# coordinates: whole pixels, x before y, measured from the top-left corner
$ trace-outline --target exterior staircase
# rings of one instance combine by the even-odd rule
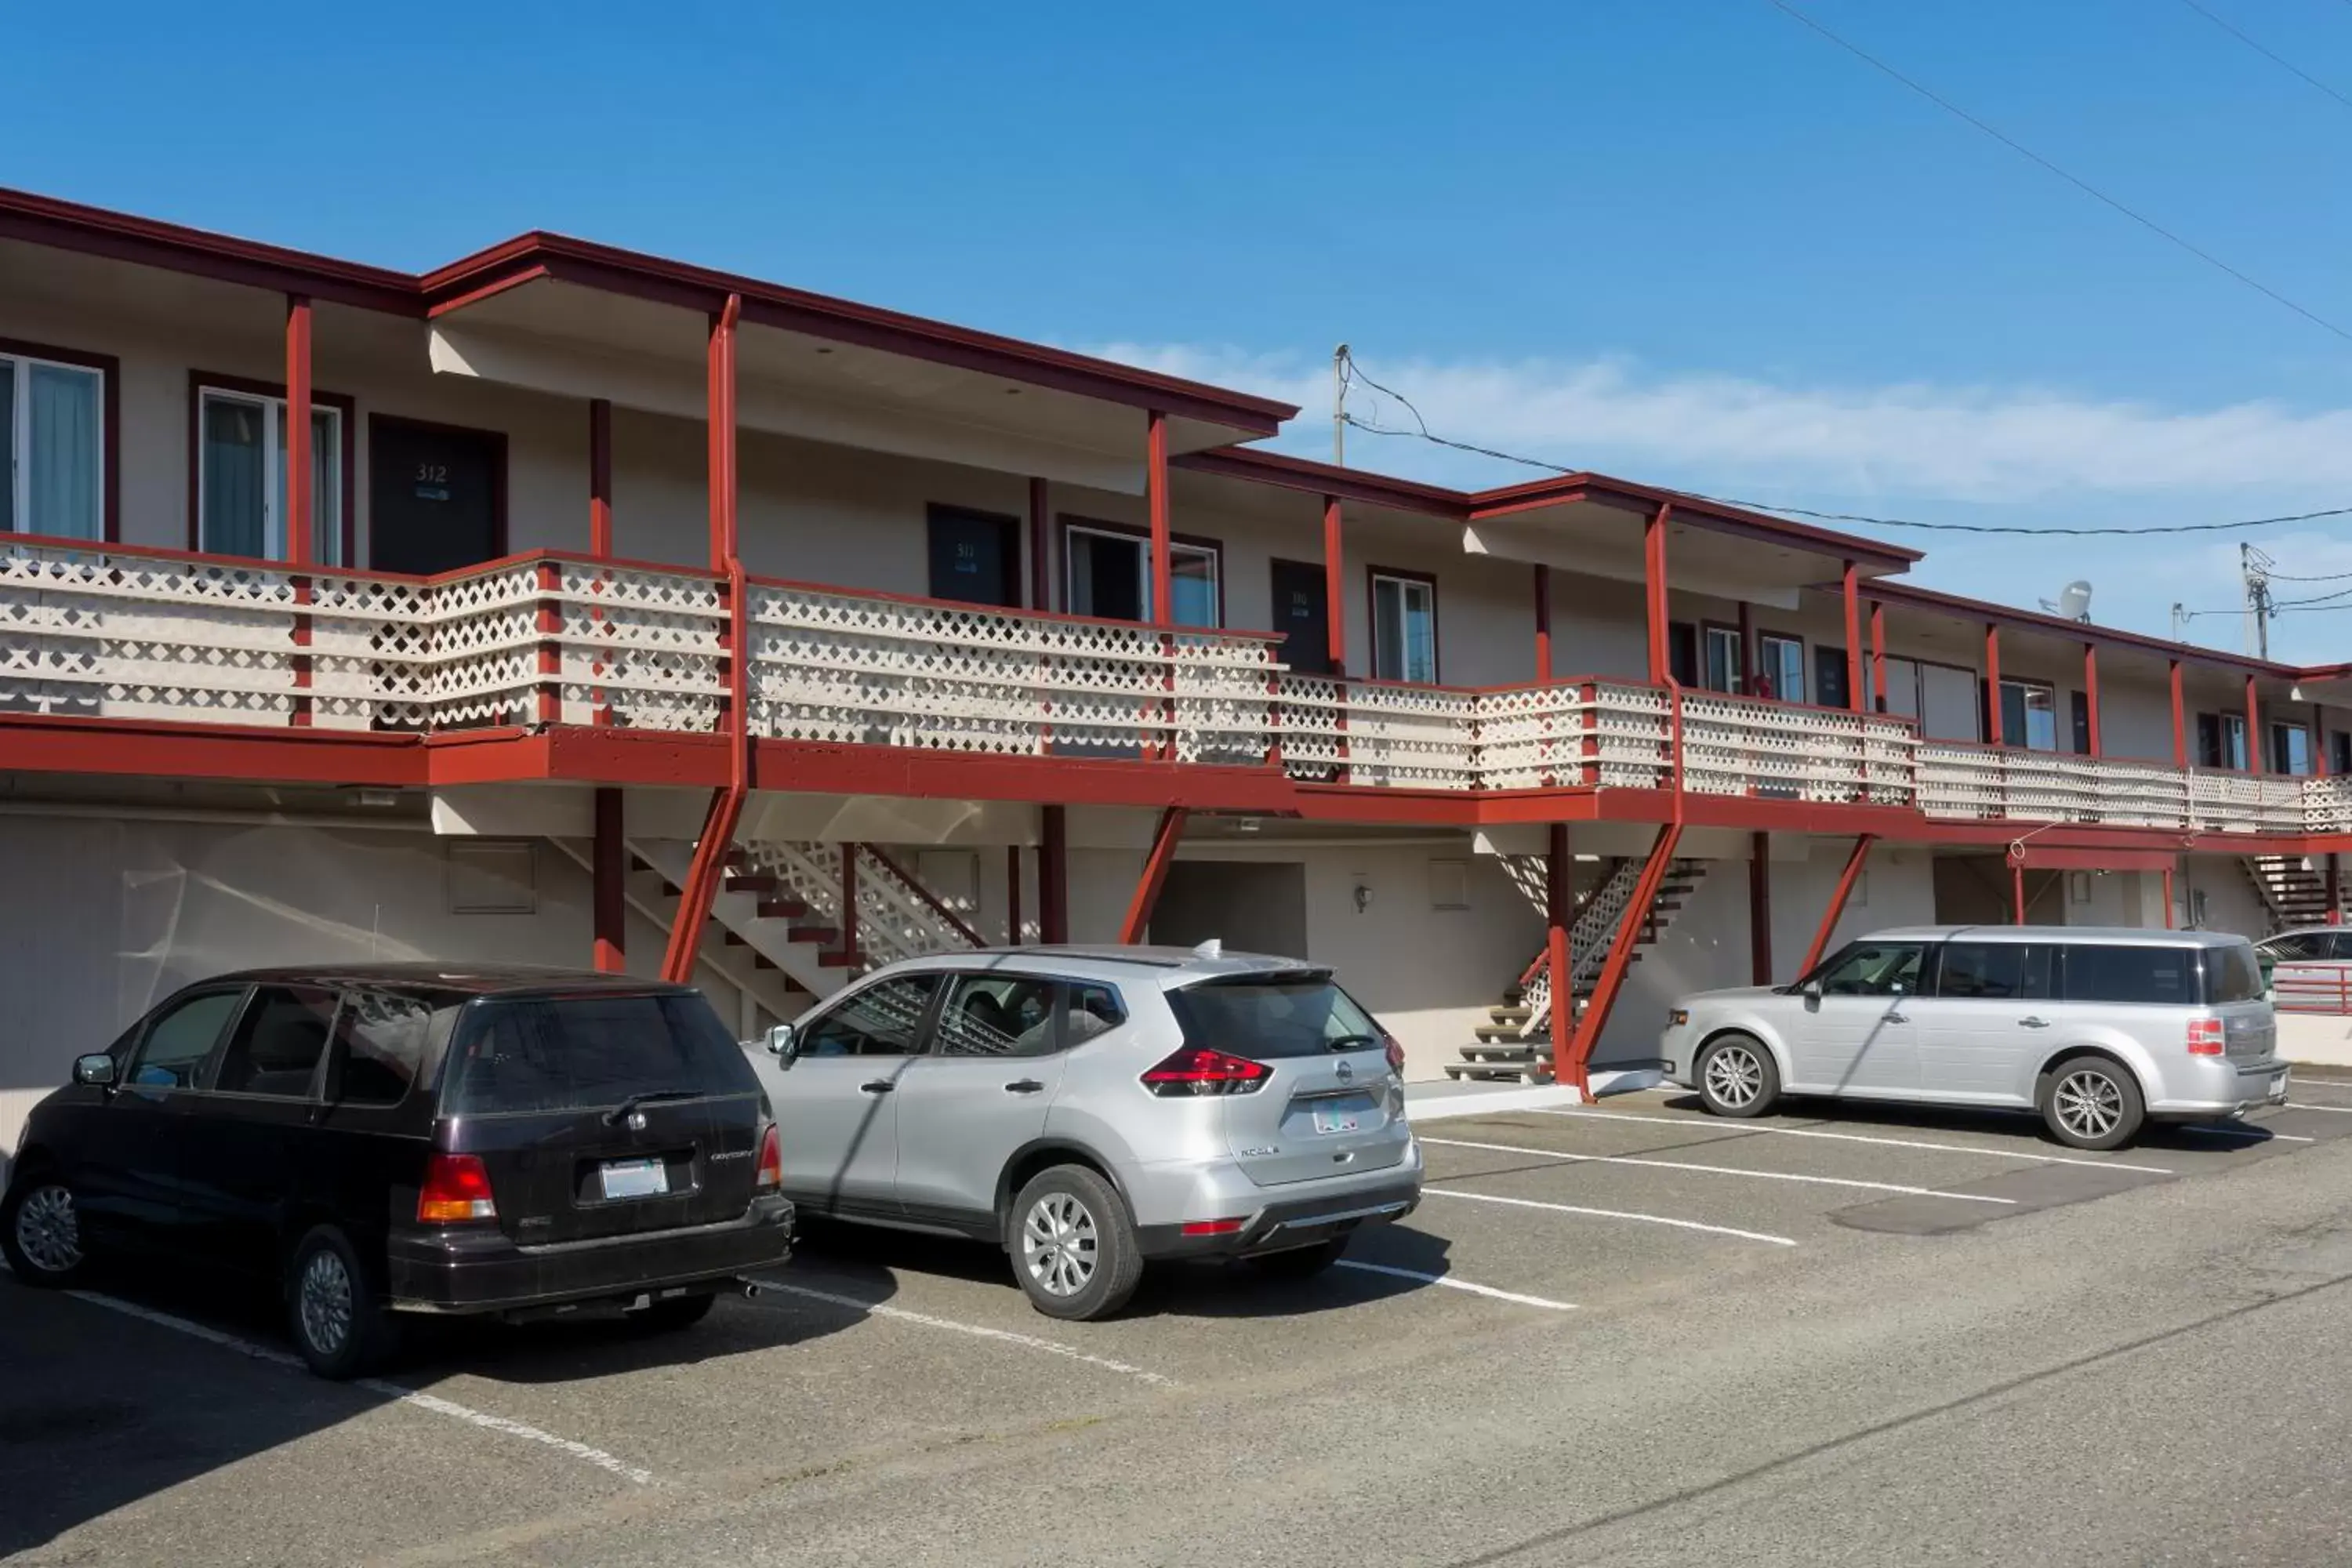
[[[2307,868],[2304,858],[2279,856],[2246,857],[2242,863],[2271,913],[2273,931],[2331,923],[2326,872],[2315,863]]]
[[[1449,1079],[1536,1083],[1552,1079],[1550,1031],[1553,1006],[1547,953],[1539,951],[1489,1015],[1489,1022],[1475,1028],[1475,1042],[1460,1048],[1463,1060],[1444,1065]],[[1620,860],[1601,883],[1580,899],[1570,936],[1573,1016],[1582,1016],[1642,873],[1641,859]],[[1637,964],[1706,874],[1704,860],[1676,859],[1670,867],[1649,910],[1639,914],[1643,923],[1631,960]]]

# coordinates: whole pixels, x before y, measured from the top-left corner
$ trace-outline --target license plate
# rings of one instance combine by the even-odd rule
[[[1331,1134],[1351,1132],[1360,1130],[1363,1112],[1353,1109],[1328,1109],[1318,1107],[1313,1109],[1313,1123],[1318,1134]]]
[[[608,1200],[636,1198],[666,1194],[668,1191],[666,1164],[658,1159],[606,1162],[600,1169],[602,1195]]]

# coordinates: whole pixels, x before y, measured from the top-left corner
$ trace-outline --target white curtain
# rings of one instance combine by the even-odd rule
[[[101,376],[96,372],[35,363],[28,367],[29,439],[27,506],[29,531],[92,540],[101,538],[103,522]]]

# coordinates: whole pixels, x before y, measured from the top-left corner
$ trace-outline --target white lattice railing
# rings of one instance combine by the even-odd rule
[[[2185,772],[2155,763],[1931,741],[1916,746],[1918,801],[1925,816],[1941,818],[2076,823],[2209,832],[2294,835],[2326,831],[2352,798],[2336,781],[2198,770]]]
[[[705,731],[715,728],[723,695],[725,605],[718,579],[668,569],[548,556],[515,559],[433,578],[309,571],[78,542],[19,538],[0,544],[0,711],[321,729],[426,730],[550,721]]]
[[[1278,679],[1283,763],[1293,777],[1314,780],[1335,779],[1365,785],[1454,790],[1469,789],[1476,785],[1475,694],[1459,689],[1286,672]]]
[[[869,846],[837,842],[753,840],[741,845],[743,868],[773,879],[782,896],[803,907],[794,923],[833,930],[842,948],[864,955],[854,973],[902,960],[982,946],[976,932],[918,884],[897,862]],[[845,864],[855,862],[848,877],[854,890],[855,921],[845,921],[842,889]]]
[[[2305,784],[2310,781],[2291,777],[2198,770],[2189,774],[2190,810],[2195,826],[2211,831],[2294,835],[2306,832]]]
[[[1569,934],[1570,971],[1572,989],[1581,992],[1597,980],[1644,868],[1642,859],[1635,858],[1622,861],[1607,879],[1589,896],[1574,920]],[[1520,1027],[1521,1038],[1537,1037],[1549,1033],[1551,1016],[1551,992],[1549,968],[1540,953],[1528,970],[1522,989],[1522,1005],[1528,1008],[1530,1016]],[[1694,882],[1704,871],[1704,862],[1676,859],[1672,868],[1674,882]]]
[[[1693,793],[1748,795],[1822,803],[1911,804],[1915,793],[1913,751],[1918,741],[1911,722],[1899,717],[1835,710],[1708,693],[1685,693],[1682,715],[1684,786]]]
[[[1176,630],[920,600],[888,598],[812,586],[756,582],[750,589],[751,725],[764,737],[1028,755],[1135,756],[1162,751],[1185,763],[1263,764],[1270,753],[1274,639],[1254,634]]]

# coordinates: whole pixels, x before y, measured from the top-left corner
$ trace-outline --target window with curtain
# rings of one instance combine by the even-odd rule
[[[1066,607],[1069,613],[1134,621],[1152,619],[1150,541],[1145,537],[1103,529],[1072,525],[1065,531]],[[1190,626],[1216,626],[1221,617],[1219,555],[1213,547],[1171,541],[1170,552],[1172,625]]]
[[[2057,723],[2054,689],[2048,684],[2003,679],[2000,684],[2001,735],[2003,745],[2053,752],[2057,750]]]
[[[286,491],[288,470],[284,399],[207,387],[199,393],[199,548],[210,553],[278,560],[288,558]],[[314,404],[311,412],[312,481],[311,514],[314,557],[320,563],[342,564],[342,415],[341,409]]]
[[[24,356],[0,355],[0,449],[5,452],[7,485],[0,489],[0,530],[91,540],[104,536],[104,374],[97,369]]]
[[[1804,702],[1807,694],[1803,643],[1798,638],[1765,632],[1759,637],[1759,684],[1753,688],[1753,694],[1791,702]]]
[[[1371,578],[1374,678],[1418,683],[1434,683],[1438,678],[1434,584],[1429,580],[1375,573]]]

